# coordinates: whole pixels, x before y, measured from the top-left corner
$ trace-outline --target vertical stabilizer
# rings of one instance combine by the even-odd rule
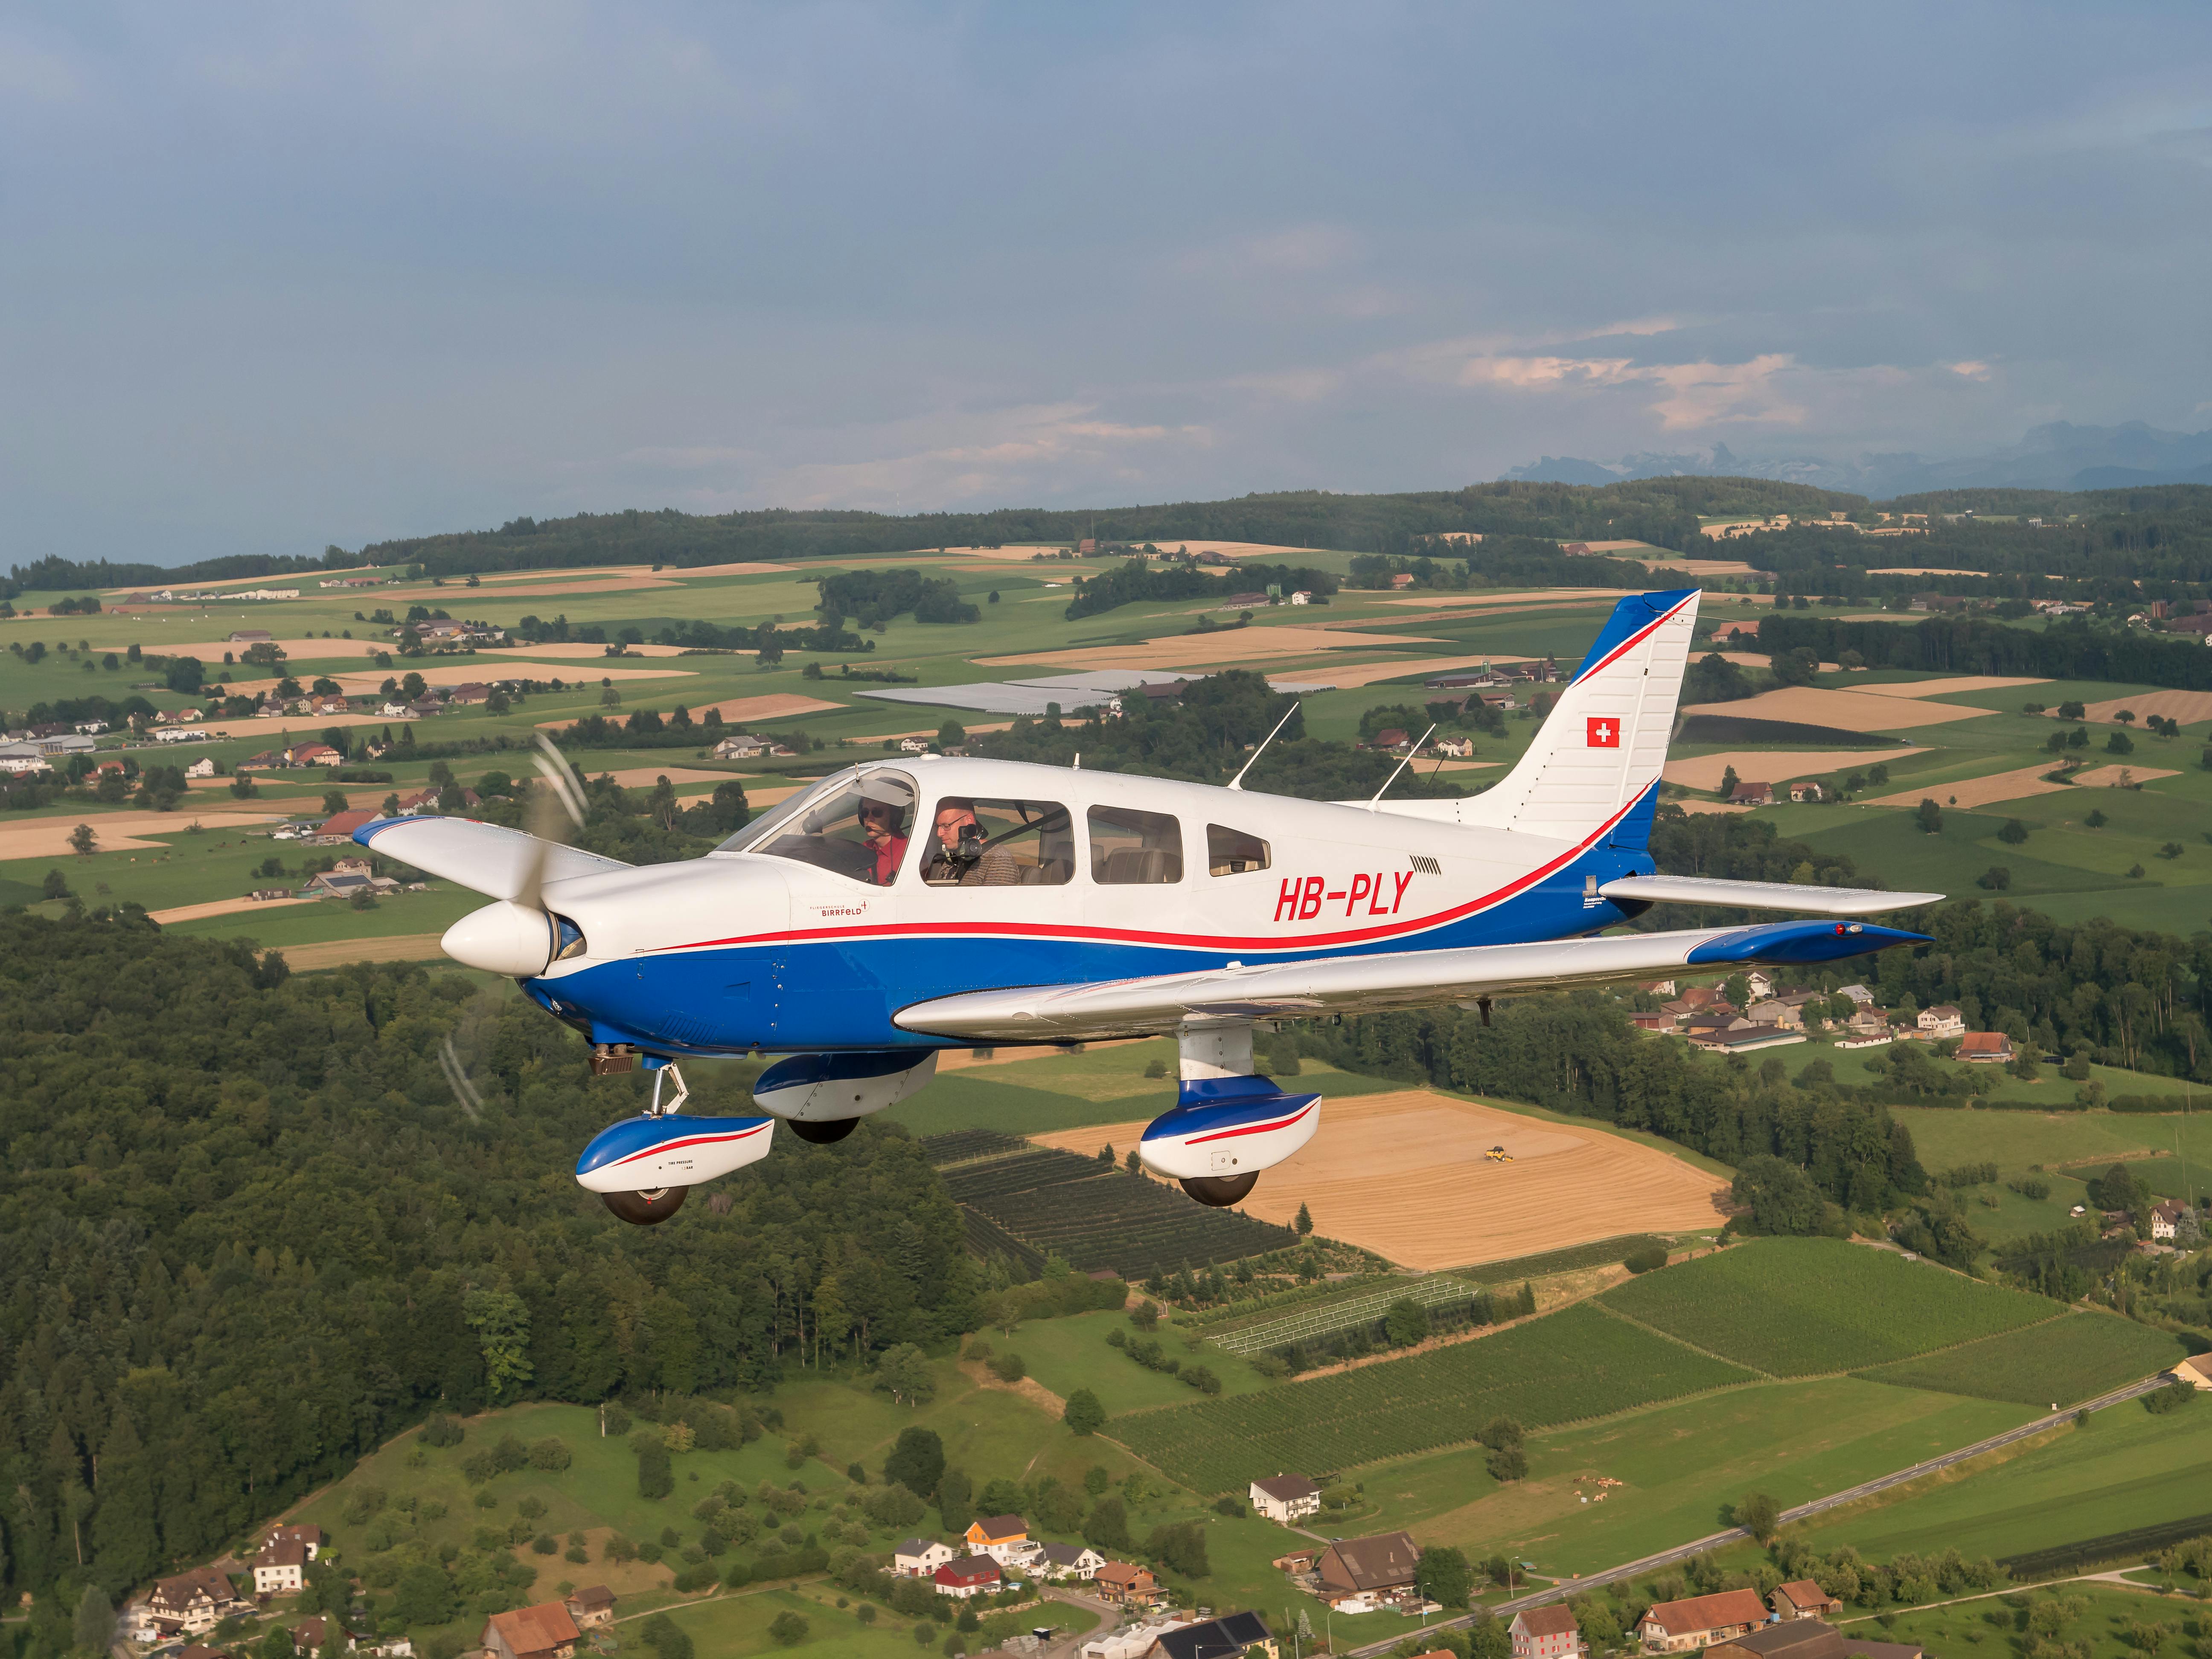
[[[1698,609],[1699,589],[1634,595],[1620,601],[1590,651],[1565,688],[1528,750],[1507,777],[1479,796],[1460,804],[1458,821],[1582,842],[1607,826],[1641,818],[1648,831],[1650,797],[1663,767]]]

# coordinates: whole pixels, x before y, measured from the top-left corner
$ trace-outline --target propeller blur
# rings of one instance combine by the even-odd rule
[[[384,819],[356,831],[358,842],[493,899],[447,932],[443,948],[459,962],[506,975],[592,1043],[594,1073],[670,1067],[684,1058],[782,1053],[755,1090],[763,1118],[703,1120],[657,1109],[595,1140],[578,1177],[625,1218],[650,1224],[674,1212],[686,1188],[764,1156],[777,1121],[809,1140],[833,1140],[927,1081],[941,1048],[1173,1034],[1181,1051],[1177,1102],[1145,1133],[1139,1157],[1205,1203],[1233,1204],[1315,1133],[1318,1097],[1283,1095],[1254,1067],[1252,1035],[1258,1023],[1454,1003],[1484,1012],[1495,994],[1758,963],[1816,963],[1923,939],[1861,918],[1933,902],[1942,895],[1659,877],[1647,847],[1699,596],[1693,589],[1624,598],[1516,767],[1484,793],[1454,800],[1313,802],[1178,781],[983,759],[927,756],[845,769],[761,816],[703,859],[638,868],[562,844],[585,811],[576,776],[544,739],[529,834],[451,817]],[[1823,919],[1669,932],[1607,933],[1662,901],[1798,912]]]

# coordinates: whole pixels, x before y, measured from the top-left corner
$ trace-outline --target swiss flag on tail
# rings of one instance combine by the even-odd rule
[[[1616,716],[1589,716],[1586,722],[1586,739],[1588,746],[1593,748],[1618,748],[1620,744],[1620,722]]]

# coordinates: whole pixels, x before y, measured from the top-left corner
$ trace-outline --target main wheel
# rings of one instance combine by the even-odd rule
[[[1255,1187],[1260,1172],[1255,1171],[1232,1177],[1206,1176],[1182,1178],[1180,1182],[1186,1193],[1200,1203],[1213,1207],[1227,1207],[1243,1200]]]
[[[688,1186],[672,1186],[662,1188],[642,1191],[607,1192],[601,1194],[605,1206],[614,1215],[628,1223],[641,1226],[656,1225],[673,1216],[683,1206],[689,1193]]]
[[[834,1144],[848,1137],[858,1124],[857,1117],[838,1120],[807,1121],[793,1119],[786,1121],[792,1132],[803,1140],[817,1145]]]

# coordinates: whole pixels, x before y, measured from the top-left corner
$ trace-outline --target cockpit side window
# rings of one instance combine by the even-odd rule
[[[1071,817],[1064,805],[1044,801],[962,797],[941,798],[932,817],[921,862],[921,879],[933,887],[1059,885],[1071,881],[1076,855]]]
[[[1270,848],[1267,841],[1224,825],[1207,824],[1208,867],[1211,875],[1218,877],[1267,870],[1270,866]]]
[[[1173,816],[1128,808],[1094,806],[1088,812],[1092,880],[1098,884],[1160,884],[1179,883],[1182,877],[1182,850],[1179,821]]]
[[[912,781],[901,773],[878,769],[831,778],[729,840],[720,850],[753,852],[810,864],[866,884],[889,887],[896,882],[912,837],[917,796]]]

